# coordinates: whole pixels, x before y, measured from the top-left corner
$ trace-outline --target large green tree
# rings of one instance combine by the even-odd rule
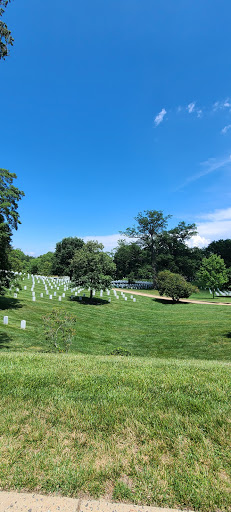
[[[207,289],[211,289],[214,298],[215,291],[224,286],[224,284],[228,282],[228,276],[226,267],[223,259],[215,254],[213,254],[208,258],[203,258],[201,266],[196,276],[199,287]]]
[[[150,210],[146,210],[143,212],[139,212],[135,219],[136,221],[136,225],[132,227],[128,227],[122,234],[128,237],[133,239],[137,239],[137,243],[142,247],[147,250],[150,256],[150,261],[152,269],[152,275],[153,285],[155,288],[156,282],[156,276],[157,272],[156,268],[157,242],[159,235],[165,230],[167,226],[168,220],[171,216],[170,215],[164,216],[162,211]]]
[[[0,19],[0,60],[5,58],[5,57],[9,55],[9,46],[13,46],[14,39],[13,38],[11,34],[11,32],[8,28],[5,22],[4,22]],[[0,18],[4,15],[5,9],[10,1],[12,0],[0,0]]]
[[[184,222],[180,222],[176,227],[168,231],[164,231],[158,238],[157,243],[157,259],[156,257],[158,271],[167,270],[182,275],[188,279],[193,279],[197,270],[199,269],[203,256],[203,252],[197,248],[189,248],[186,243],[191,237],[197,233],[196,224],[187,224]]]
[[[10,242],[11,244],[12,229],[17,230],[18,226],[20,223],[18,209],[18,201],[24,196],[24,192],[20,190],[13,185],[13,181],[17,178],[16,174],[12,173],[4,169],[0,169],[0,293],[3,293],[5,288],[9,286],[9,275],[4,272],[10,270],[10,265],[9,256],[11,248]]]
[[[85,288],[90,288],[90,301],[92,298],[93,289],[97,290],[110,288],[112,279],[115,273],[116,267],[111,257],[103,251],[103,245],[95,241],[89,241],[80,249],[75,252],[71,265],[72,281],[76,286],[81,286]]]
[[[83,240],[77,237],[66,237],[56,244],[56,248],[54,253],[53,268],[53,274],[56,274],[60,276],[71,276],[71,262],[74,256],[76,250],[78,250],[82,248],[84,244]]]
[[[135,279],[139,278],[141,274],[143,268],[147,262],[147,258],[146,251],[141,248],[140,246],[135,243],[129,243],[124,240],[120,240],[114,254],[114,262],[116,265],[116,276],[119,280],[125,277],[129,278],[132,274]]]

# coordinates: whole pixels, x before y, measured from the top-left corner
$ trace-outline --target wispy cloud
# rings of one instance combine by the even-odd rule
[[[177,190],[181,189],[193,182],[205,176],[221,169],[224,169],[231,166],[231,154],[227,157],[222,159],[217,159],[213,158],[209,159],[206,161],[201,163],[202,170],[196,174],[193,175],[187,178],[187,180],[181,185],[177,188]]]
[[[194,112],[196,103],[194,102],[188,104],[187,109],[190,114]]]
[[[223,134],[226,134],[229,129],[231,128],[231,124],[230,124],[226,126],[221,130],[222,135]]]
[[[213,105],[212,109],[214,112],[218,110],[223,110],[229,108],[230,110],[231,106],[231,103],[229,98],[225,99],[227,100],[217,101],[213,104]]]
[[[224,209],[217,209],[213,212],[208,213],[199,215],[199,218],[208,220],[213,221],[231,221],[231,207]]]
[[[164,107],[156,116],[154,120],[155,125],[156,127],[160,125],[159,124],[163,122],[164,117],[167,113],[167,112]]]

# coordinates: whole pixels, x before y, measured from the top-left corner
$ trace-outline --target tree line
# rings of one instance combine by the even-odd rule
[[[111,279],[127,279],[131,284],[136,280],[151,280],[154,288],[159,287],[160,291],[167,284],[179,281],[179,287],[183,286],[182,281],[173,276],[180,275],[189,283],[196,281],[202,286],[207,287],[210,279],[210,286],[213,291],[218,287],[231,286],[231,239],[214,241],[205,248],[190,248],[186,243],[197,233],[196,224],[186,224],[183,220],[174,228],[168,229],[168,222],[171,216],[164,216],[163,211],[147,210],[138,213],[133,227],[128,227],[122,234],[125,238],[120,240],[117,247],[110,254],[103,252],[103,245],[96,242],[86,242],[78,237],[67,237],[57,243],[54,253],[50,251],[38,257],[28,256],[20,249],[14,249],[11,244],[12,230],[17,228],[20,223],[18,211],[18,204],[25,193],[13,185],[16,175],[0,168],[0,291],[8,287],[10,280],[10,272],[28,272],[34,274],[47,275],[68,276],[80,286],[89,286],[98,279],[102,288],[109,285]],[[205,261],[209,260],[206,268]],[[219,282],[217,274],[221,276]],[[214,275],[212,280],[213,268]]]

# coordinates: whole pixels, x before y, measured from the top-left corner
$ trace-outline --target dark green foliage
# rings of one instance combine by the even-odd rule
[[[109,354],[112,355],[129,356],[133,355],[131,353],[131,352],[126,349],[122,347],[119,347],[115,349]]]
[[[132,243],[128,244],[124,239],[118,242],[118,247],[114,255],[114,261],[116,265],[116,275],[117,279],[122,279],[128,277],[132,275],[132,279],[138,279],[140,276],[140,271],[145,264],[146,263],[147,255],[146,251],[141,248],[137,243]]]
[[[216,290],[223,287],[224,284],[228,282],[228,276],[226,267],[223,259],[215,254],[212,254],[209,258],[205,258],[202,260],[202,264],[196,276],[198,283],[200,287],[208,289],[210,288],[214,296]]]
[[[71,261],[73,258],[76,250],[78,250],[82,248],[84,244],[83,240],[77,237],[68,237],[59,242],[56,244],[56,248],[54,253],[53,270],[53,275],[66,276],[71,276]]]
[[[25,194],[13,185],[13,181],[17,178],[16,174],[4,169],[0,169],[0,222],[6,222],[10,228],[17,230],[18,226],[21,223],[19,219],[18,208],[18,202]]]
[[[0,60],[5,58],[5,57],[9,55],[9,45],[13,46],[14,39],[13,38],[10,31],[7,26],[4,22],[0,20]],[[12,0],[0,0],[0,17],[2,17],[8,4]]]
[[[103,252],[103,245],[95,241],[90,241],[83,245],[82,249],[77,250],[72,261],[71,267],[72,281],[75,285],[84,287],[85,288],[90,288],[91,292],[91,299],[93,289],[97,290],[110,288],[112,279],[115,273],[116,268],[111,257],[107,254]]]
[[[9,261],[11,270],[15,272],[28,272],[29,270],[30,262],[33,258],[31,256],[24,254],[24,252],[20,249],[11,249],[9,255]]]
[[[158,277],[158,290],[161,296],[165,295],[166,296],[170,297],[175,301],[179,301],[180,298],[187,298],[195,291],[195,287],[186,281],[184,277],[178,274],[171,272],[167,270],[165,271],[159,272]]]
[[[194,258],[194,254],[186,245],[186,241],[196,234],[196,224],[188,224],[181,222],[174,228],[168,231],[166,230],[168,221],[170,214],[164,217],[162,211],[150,210],[146,210],[142,213],[141,211],[135,218],[137,225],[131,228],[127,228],[123,234],[131,238],[137,239],[137,243],[146,253],[141,252],[140,261],[144,255],[146,258],[139,266],[143,277],[143,269],[148,266],[151,270],[153,284],[154,288],[156,284],[156,274],[157,270],[167,269],[181,273],[189,278],[193,278],[195,272],[198,268],[197,261],[198,258]],[[129,272],[126,275],[130,272],[134,271],[134,268],[129,268]],[[115,258],[119,257],[116,251]],[[136,274],[138,273],[136,267]]]
[[[208,257],[212,254],[215,254],[219,256],[223,259],[225,264],[227,268],[231,266],[231,239],[219,239],[221,240],[211,242],[208,246],[205,251],[205,256]]]
[[[16,174],[12,173],[4,169],[0,169],[0,271],[11,270],[10,260],[9,257],[11,249],[11,244],[12,229],[17,229],[20,223],[18,211],[18,201],[24,196],[24,192],[20,190],[13,185],[13,180],[17,178]],[[1,272],[0,279],[0,294],[4,293],[5,288],[9,287],[10,279],[10,275],[3,272]]]
[[[33,274],[46,275],[44,276],[52,275],[53,271],[54,259],[54,253],[50,252],[47,252],[47,253],[36,258],[31,258],[30,261],[29,268],[29,272]]]
[[[127,228],[123,233],[127,237],[136,239],[140,246],[147,249],[149,255],[152,272],[153,286],[155,286],[156,278],[156,247],[158,236],[166,229],[168,220],[172,216],[168,215],[164,217],[162,211],[150,210],[146,210],[142,213],[143,212],[139,212],[135,218],[137,225],[131,228]]]

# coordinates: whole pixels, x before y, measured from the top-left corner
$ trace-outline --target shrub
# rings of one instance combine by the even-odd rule
[[[158,276],[158,280],[157,287],[158,285],[158,290],[161,296],[165,295],[171,297],[173,301],[179,301],[180,298],[188,298],[192,293],[196,291],[195,287],[186,281],[186,280],[182,275],[170,272],[169,270],[159,272]]]

